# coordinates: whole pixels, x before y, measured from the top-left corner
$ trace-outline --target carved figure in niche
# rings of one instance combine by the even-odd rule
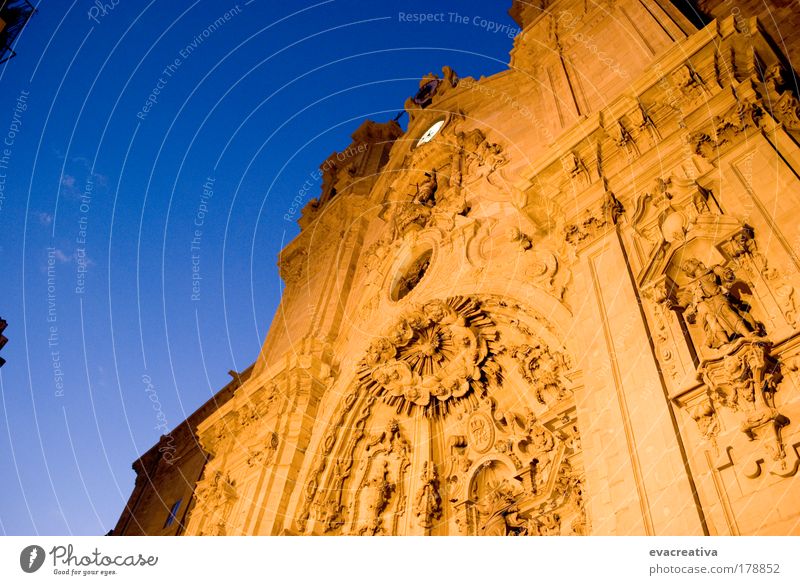
[[[527,519],[522,517],[517,503],[522,495],[522,491],[516,490],[506,479],[498,482],[493,482],[488,485],[488,493],[475,505],[483,521],[481,528],[483,534],[489,536],[499,536],[512,535],[521,536],[528,535],[528,529],[529,523]]]
[[[418,206],[422,206],[425,211],[430,210],[425,226],[433,225],[445,230],[452,230],[455,225],[455,217],[459,215],[465,216],[468,211],[465,196],[457,189],[445,189],[443,194],[438,181],[438,174],[434,168],[430,173],[425,173],[425,179],[417,185],[417,191],[412,202]],[[453,186],[453,175],[448,182]],[[459,176],[455,179],[460,181]]]
[[[686,275],[694,279],[688,290],[686,317],[688,322],[694,324],[699,320],[705,334],[705,343],[707,347],[715,349],[737,338],[754,334],[760,336],[764,334],[763,329],[746,310],[746,305],[731,295],[726,286],[736,281],[733,271],[718,265],[709,269],[699,260],[690,258],[684,262],[681,268]]]
[[[421,478],[423,482],[417,493],[415,508],[420,525],[425,528],[429,528],[433,525],[433,521],[437,520],[441,517],[442,511],[441,503],[442,501],[439,491],[439,480],[434,462],[424,462]]]
[[[411,231],[423,229],[430,224],[432,216],[432,209],[438,204],[435,197],[438,187],[438,180],[436,170],[432,169],[430,173],[424,173],[425,178],[416,185],[416,190],[411,202],[398,203],[392,215],[390,233],[387,241],[391,242],[404,236]]]
[[[555,447],[555,440],[552,434],[539,422],[531,409],[526,409],[526,425],[525,432],[527,437],[526,441],[528,445],[527,450],[532,458],[530,463],[531,471],[531,482],[532,490],[535,494],[543,487],[549,476],[553,461],[553,451]]]
[[[430,173],[425,173],[426,178],[421,183],[417,184],[417,191],[413,201],[414,203],[428,207],[432,207],[436,205],[435,195],[438,187],[437,174],[434,168]]]
[[[395,486],[389,479],[389,472],[388,461],[384,460],[377,472],[368,483],[368,506],[370,514],[370,523],[362,529],[361,534],[375,535],[384,533],[382,514],[386,509],[395,490]]]
[[[465,473],[470,469],[472,462],[468,455],[467,442],[467,437],[463,435],[450,436],[447,442],[448,461],[447,468],[445,472],[446,481],[448,485],[447,493],[450,501],[454,502],[458,501],[465,486]]]

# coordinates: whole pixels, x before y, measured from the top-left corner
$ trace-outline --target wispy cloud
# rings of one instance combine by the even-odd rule
[[[53,221],[53,217],[51,214],[44,212],[35,212],[35,216],[42,225],[51,225]]]
[[[76,199],[80,197],[81,193],[78,187],[76,178],[73,175],[65,174],[61,178],[61,193],[66,197]]]
[[[58,261],[62,263],[68,263],[72,261],[74,257],[74,253],[68,256],[62,249],[56,248],[53,254]]]
[[[52,253],[54,258],[61,263],[72,263],[78,259],[78,255],[77,251],[67,252],[59,248],[55,248]],[[89,257],[84,254],[81,258],[81,262],[88,266],[92,266],[96,263]]]

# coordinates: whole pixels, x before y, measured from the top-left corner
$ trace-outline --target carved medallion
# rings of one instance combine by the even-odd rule
[[[494,427],[491,419],[486,413],[478,411],[472,414],[467,423],[469,442],[473,449],[479,453],[485,453],[493,446],[495,437]]]
[[[387,334],[374,340],[361,363],[361,382],[388,403],[410,412],[415,406],[423,408],[426,414],[446,412],[445,405],[466,397],[472,390],[482,394],[489,378],[498,374],[500,368],[494,361],[490,345],[496,338],[495,326],[477,301],[462,297],[456,297],[447,301],[432,301],[412,310],[399,319]]]

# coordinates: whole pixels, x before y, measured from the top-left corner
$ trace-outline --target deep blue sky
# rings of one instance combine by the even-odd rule
[[[12,142],[0,163],[0,261],[2,265],[0,315],[8,320],[5,366],[0,371],[0,534],[103,534],[113,526],[133,486],[132,461],[151,446],[162,432],[146,388],[149,379],[171,429],[229,380],[228,369],[242,370],[255,359],[279,300],[281,284],[276,267],[277,252],[297,233],[296,225],[282,219],[298,190],[331,152],[344,149],[362,119],[388,120],[397,114],[424,74],[450,64],[461,75],[488,75],[504,69],[513,40],[471,23],[475,15],[510,27],[509,1],[300,1],[240,0],[238,5],[227,0],[121,1],[112,11],[87,16],[95,1],[44,2],[16,44],[17,57],[0,66],[0,139]],[[192,301],[192,235],[207,178],[214,179],[199,243],[200,299]],[[446,22],[405,23],[397,13],[443,12]],[[190,47],[211,23],[233,8],[229,21]],[[144,112],[149,93],[160,84],[157,102]],[[449,22],[451,11],[469,18],[467,25]]]

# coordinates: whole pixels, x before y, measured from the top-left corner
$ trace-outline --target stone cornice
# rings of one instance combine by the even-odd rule
[[[732,17],[722,22],[714,22],[667,52],[639,78],[631,84],[631,91],[618,97],[604,109],[583,119],[549,145],[545,153],[522,173],[514,188],[522,192],[545,189],[543,195],[552,197],[565,189],[577,194],[579,201],[571,205],[580,208],[588,206],[598,190],[589,188],[602,178],[592,168],[595,156],[601,157],[602,171],[617,196],[623,197],[627,185],[616,185],[613,175],[635,163],[637,176],[646,173],[647,169],[665,165],[665,158],[679,159],[681,149],[686,150],[685,137],[708,127],[712,120],[722,119],[734,108],[746,102],[758,103],[759,95],[756,82],[746,79],[740,83],[731,78],[719,79],[710,73],[715,69],[719,46],[726,37],[736,34]],[[615,124],[622,123],[625,130],[637,133],[633,126],[634,112],[643,120],[639,104],[650,101],[645,113],[657,136],[644,145],[639,135],[632,145],[636,153],[626,152],[620,144],[615,145],[608,134]],[[561,176],[564,153],[574,153],[587,168],[587,180],[578,190]],[[693,102],[677,91],[673,77],[688,63],[689,71],[703,71],[693,82],[696,94]],[[652,101],[659,92],[664,93],[665,83],[670,84],[667,89],[676,94],[674,107],[665,107],[662,101]],[[752,50],[764,40],[759,33],[747,38],[751,41],[742,50]],[[614,159],[626,161],[623,166],[609,167],[606,162]],[[763,57],[768,61],[775,58],[771,53]],[[686,103],[692,108],[681,111]]]

